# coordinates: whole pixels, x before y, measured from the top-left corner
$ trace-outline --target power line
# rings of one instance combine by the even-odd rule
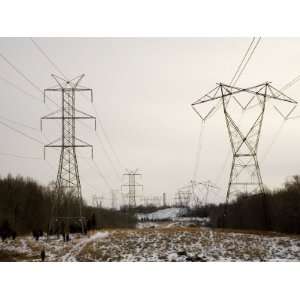
[[[91,161],[95,164],[94,165],[96,168],[98,174],[102,179],[105,183],[108,188],[111,189],[112,189],[112,186],[111,186],[106,178],[101,171],[99,167],[95,162],[96,161]]]
[[[254,37],[251,42],[246,51],[235,73],[230,82],[232,83],[230,84],[231,86],[234,81],[234,85],[236,84],[245,70],[245,69],[253,55],[257,47],[260,42],[261,38],[258,39],[246,61],[244,65],[243,64],[247,56],[249,53],[254,41],[255,41],[255,37]],[[210,115],[211,118],[217,111],[222,104],[222,102],[217,103],[214,110]],[[230,95],[227,103],[231,97]]]
[[[290,88],[297,83],[300,79],[300,75],[297,76],[286,84],[280,89],[280,91],[284,91],[289,88]]]
[[[64,78],[64,79],[68,79],[67,78],[65,75],[62,71],[46,53],[33,38],[30,38],[30,39],[35,46],[38,50],[48,61]]]
[[[112,144],[104,127],[103,123],[97,110],[96,109],[94,104],[92,104],[92,106],[97,117],[98,123],[99,123],[102,130],[102,132],[115,158],[119,165],[120,169],[123,169],[123,166]]]
[[[24,79],[31,84],[32,88],[33,87],[40,92],[43,93],[43,91],[32,81],[21,71],[10,61],[1,53],[0,54],[0,55],[5,62],[9,65]]]
[[[30,139],[42,145],[44,144],[43,142],[37,139],[36,138],[29,135],[25,133],[20,130],[13,127],[12,127],[4,122],[2,121],[0,121],[0,125],[1,124],[6,127],[28,138],[29,139]]]
[[[204,120],[201,124],[200,133],[199,133],[197,149],[196,156],[196,161],[193,176],[193,180],[196,180],[197,175],[199,167],[200,158],[200,154],[203,147],[202,143],[203,137],[204,128],[205,124],[205,122]]]
[[[97,123],[100,124],[100,128],[102,129],[103,136],[104,136],[109,147],[119,165],[120,170],[123,169],[122,163],[121,162],[113,147],[107,134],[102,121],[99,114],[96,109],[94,104],[92,102],[92,106],[97,118]],[[119,180],[121,180],[121,176],[117,171],[115,167],[115,165],[107,151],[102,140],[102,139],[97,131],[95,133],[99,143],[102,148],[105,155],[107,159],[110,163],[113,170],[116,176]],[[90,128],[92,128],[84,123],[81,123],[85,126]],[[85,97],[85,95],[81,95],[84,97]]]
[[[112,169],[114,173],[118,179],[119,180],[121,180],[121,176],[116,169],[114,164],[106,149],[102,140],[98,132],[96,131],[95,130],[95,135],[98,141],[98,142],[103,150],[103,152],[109,162]],[[83,122],[80,122],[80,120],[79,120],[80,124],[89,129],[94,129],[91,126]],[[96,163],[96,162],[94,159],[93,161]]]
[[[36,138],[29,135],[20,130],[13,127],[12,127],[4,122],[2,122],[0,121],[1,124],[6,127],[30,139],[43,145],[44,143]],[[0,118],[1,118],[8,121],[20,126],[39,131],[38,130],[37,128],[34,128],[24,124],[10,119],[0,116]],[[46,139],[46,138],[44,135],[43,137]],[[22,157],[20,156],[19,156],[20,158]]]
[[[118,164],[121,171],[123,168],[123,166],[116,152],[113,147],[111,142],[107,134],[100,116],[93,102],[92,103],[92,107],[96,115],[98,123],[99,124],[102,131],[103,135],[106,140],[106,141]],[[108,153],[100,136],[98,132],[96,130],[96,136],[101,146],[102,147],[107,158],[111,164],[112,167],[115,173],[119,180],[121,180],[121,176],[117,171],[113,162]],[[81,94],[85,99],[86,97],[86,95],[82,94]],[[84,125],[88,126],[85,124],[84,124]]]
[[[105,155],[110,164],[111,167],[114,173],[118,179],[119,181],[121,178],[121,177],[119,173],[117,171],[113,163],[113,162],[108,153],[100,136],[98,132],[96,130],[95,132],[96,137],[98,141],[98,142],[103,150],[103,152]],[[92,127],[82,122],[81,121],[81,125],[82,125],[87,128],[92,129],[93,129]],[[94,159],[93,161],[96,163],[96,162]]]
[[[112,189],[112,185],[109,183],[108,179],[104,176],[99,167],[95,162],[94,160],[90,160],[86,157],[80,155],[76,155],[79,156],[77,157],[82,159],[93,163],[97,171],[97,173],[99,176],[104,182],[108,189]]]
[[[232,84],[244,62],[252,46],[254,41],[255,41],[255,37],[254,36],[249,46],[248,47],[248,48],[242,59],[242,60],[239,65],[230,83],[231,86]]]
[[[111,165],[113,170],[115,174],[120,181],[121,177],[121,176],[117,171],[112,160],[109,155],[99,135],[97,131],[96,132],[96,137],[97,137],[100,144],[101,145],[104,152]]]
[[[31,86],[42,94],[44,94],[44,91],[42,90],[31,80],[20,70],[10,61],[1,53],[0,52],[0,57],[12,68],[24,79],[28,82]],[[59,105],[53,100],[47,96],[46,96],[49,101],[50,101],[57,106]]]
[[[238,76],[235,80],[233,85],[235,85],[240,78],[245,69],[253,55],[255,51],[261,40],[261,38],[260,36],[254,47],[247,60],[240,72]],[[251,43],[252,45],[252,42]]]
[[[30,93],[29,93],[14,83],[1,76],[0,75],[0,80],[1,80],[14,88],[20,92],[26,95],[35,100],[40,101],[40,99]],[[28,128],[34,130],[39,131],[39,129],[37,128],[32,127],[20,122],[6,118],[7,117],[0,116],[0,118],[4,119],[5,120],[13,123],[20,126]],[[44,133],[40,132],[41,135],[47,140],[47,138],[42,134]],[[49,110],[50,108],[46,103],[46,107],[47,106]]]
[[[15,124],[23,127],[26,128],[37,131],[39,131],[39,129],[20,122],[12,120],[2,116],[0,116],[1,119],[8,121]]]
[[[262,155],[261,162],[265,161],[265,160],[270,152],[273,146],[277,140],[279,136],[283,129],[284,125],[286,121],[284,118],[280,126],[276,132],[275,133],[273,137],[264,154]]]
[[[16,154],[8,153],[0,152],[0,155],[4,156],[8,156],[22,159],[37,160],[42,160],[42,158],[41,157],[37,157],[27,156]]]
[[[267,149],[263,155],[261,160],[262,162],[266,159],[272,148],[278,139],[280,135],[287,120],[287,118],[284,118],[280,126],[276,132],[275,133],[270,143],[267,148]],[[300,79],[300,74],[293,79],[281,87],[280,92],[282,92],[290,88],[297,83]],[[292,117],[291,119],[293,119]]]
[[[30,97],[40,102],[41,99],[37,97],[30,93],[29,93],[22,88],[17,85],[16,84],[1,76],[0,75],[0,80],[1,80],[7,84],[13,87],[17,90],[24,94],[25,95]]]
[[[31,98],[36,100],[40,102],[41,103],[39,98],[26,91],[14,83],[10,81],[5,78],[0,76],[0,80],[1,80],[14,88],[20,92],[30,97]],[[27,127],[31,129],[39,130],[27,125],[21,123],[13,120],[7,119],[9,118],[2,117],[2,118],[7,120],[13,123],[20,125],[24,127]],[[40,133],[46,141],[47,140],[48,140],[41,131]],[[46,102],[47,109],[51,109],[48,105]]]
[[[14,83],[1,76],[0,75],[0,80],[1,80],[7,84],[11,86],[17,90],[25,95],[30,97],[31,98],[36,100],[40,102],[38,103],[42,103],[39,98],[33,95],[25,90]],[[9,120],[12,122],[20,125],[21,123],[15,121]],[[46,105],[49,110],[51,109],[47,103],[46,104]],[[41,131],[41,135],[46,139],[47,139],[43,134]],[[27,127],[29,126],[24,126]]]

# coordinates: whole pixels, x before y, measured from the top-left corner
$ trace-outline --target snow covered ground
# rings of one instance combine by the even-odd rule
[[[15,241],[10,239],[0,243],[0,260],[5,261],[7,260],[12,261],[40,261],[40,254],[42,249],[44,249],[46,253],[46,261],[77,261],[79,255],[83,248],[88,244],[94,241],[107,237],[108,233],[99,231],[88,236],[84,236],[79,234],[75,234],[71,235],[71,239],[68,243],[64,243],[60,237],[58,240],[56,236],[51,236],[47,242],[47,237],[42,237],[37,241],[30,236],[17,237]]]
[[[186,227],[176,226],[176,222],[156,222],[148,227],[133,229],[118,229],[93,232],[89,237],[78,235],[72,235],[70,242],[66,243],[53,237],[47,242],[45,238],[36,242],[31,236],[19,237],[14,241],[10,240],[0,243],[0,260],[29,261],[40,261],[40,251],[44,246],[46,251],[46,261],[300,261],[300,236],[287,236],[270,233],[266,234],[251,234],[244,232],[234,232],[195,227]]]
[[[208,229],[169,227],[156,227],[156,228],[133,230],[116,230],[105,239],[97,241],[90,245],[90,249],[86,249],[85,255],[88,260],[103,261],[300,261],[300,237],[268,236],[264,235],[239,233],[216,231]]]
[[[187,208],[169,208],[165,209],[161,209],[151,213],[145,214],[137,214],[137,219],[141,222],[137,224],[137,228],[152,228],[160,226],[156,222],[165,221],[174,221],[167,225],[169,227],[193,227],[206,226],[209,222],[209,218],[189,217],[184,217],[187,213]]]
[[[187,211],[187,209],[185,208],[165,208],[167,209],[162,209],[152,213],[144,214],[137,214],[138,221],[139,220],[145,220],[149,221],[154,220],[174,220],[175,218],[183,216]]]

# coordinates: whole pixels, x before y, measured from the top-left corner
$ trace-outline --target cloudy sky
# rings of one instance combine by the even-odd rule
[[[53,63],[69,78],[85,73],[82,84],[94,90],[94,102],[93,106],[85,97],[76,97],[78,108],[101,118],[102,128],[99,120],[96,134],[91,121],[79,122],[77,128],[78,137],[94,145],[94,163],[89,159],[90,151],[79,150],[79,165],[84,197],[90,201],[94,194],[110,197],[110,189],[120,189],[121,182],[120,177],[125,169],[139,169],[143,176],[140,181],[144,186],[144,195],[150,197],[167,193],[167,199],[171,201],[177,189],[189,183],[195,172],[196,156],[201,125],[200,119],[189,105],[214,87],[217,82],[230,82],[251,41],[251,37],[245,38],[75,38],[35,38],[34,40],[48,56],[52,63],[41,53],[30,38],[0,38],[0,84],[1,98],[0,121],[36,139],[32,140],[12,130],[1,123],[0,175],[4,176],[8,174],[30,176],[45,184],[55,180],[58,164],[58,151],[47,150],[46,161],[43,160],[43,145],[37,141],[45,143],[56,139],[60,134],[58,121],[45,121],[42,134],[39,129],[41,117],[57,108],[52,102],[44,104],[41,91],[55,84],[50,74],[60,75]],[[287,177],[299,173],[299,126],[300,118],[283,123],[280,116],[270,105],[266,112],[258,154],[264,184],[271,188],[280,187]],[[268,81],[279,89],[300,74],[300,39],[263,38],[236,86],[246,87]],[[209,201],[220,201],[224,199],[231,163],[229,138],[221,110],[206,122],[201,141],[202,146],[198,159],[197,181],[210,180],[221,188],[218,197],[212,197]],[[300,82],[284,92],[296,100],[300,100]],[[27,81],[16,69],[26,76]],[[106,177],[104,181],[100,172]]]

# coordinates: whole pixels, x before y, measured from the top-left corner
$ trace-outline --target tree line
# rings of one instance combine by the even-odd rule
[[[273,190],[273,191],[268,190],[263,194],[242,194],[238,196],[236,200],[230,203],[226,207],[224,203],[218,205],[210,204],[203,207],[199,207],[191,210],[189,216],[210,217],[210,225],[213,227],[221,227],[238,229],[267,230],[295,234],[300,234],[300,176],[296,175],[286,182],[282,188]],[[227,214],[224,216],[224,211]]]
[[[10,175],[0,179],[0,232],[11,235],[31,233],[35,235],[40,235],[44,232],[47,232],[51,216],[51,210],[56,197],[54,183],[47,186],[42,185],[30,178],[25,178],[21,176],[13,177]],[[87,229],[93,229],[121,227],[134,227],[136,223],[135,215],[129,211],[124,212],[103,208],[99,208],[88,205],[86,201],[83,201],[82,213],[87,221]],[[59,215],[67,215],[67,210],[72,212],[77,211],[78,203],[71,195],[64,194],[62,198],[63,200],[59,207]],[[74,226],[73,231],[78,230]]]

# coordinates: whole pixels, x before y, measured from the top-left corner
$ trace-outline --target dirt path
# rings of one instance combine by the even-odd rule
[[[62,257],[62,261],[67,262],[77,261],[77,257],[84,248],[85,246],[94,241],[108,237],[109,233],[107,232],[98,232],[96,233],[90,237],[82,240],[76,244]]]

